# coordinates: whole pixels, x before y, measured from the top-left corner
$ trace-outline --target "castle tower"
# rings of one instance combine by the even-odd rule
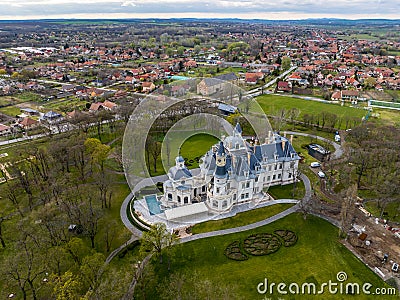
[[[217,165],[215,173],[214,184],[214,195],[224,195],[227,193],[226,186],[228,175],[226,168],[226,154],[223,142],[220,142],[218,152],[217,150],[216,157],[216,165]]]

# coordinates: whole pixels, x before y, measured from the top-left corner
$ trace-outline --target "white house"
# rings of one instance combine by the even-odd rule
[[[296,180],[296,175],[300,158],[287,138],[270,132],[262,145],[257,139],[252,143],[247,142],[242,136],[241,126],[237,124],[232,135],[222,139],[220,143],[213,146],[202,158],[199,175],[195,176],[186,168],[183,157],[176,157],[176,165],[169,170],[168,175],[169,179],[164,182],[164,195],[161,200],[166,213],[170,209],[175,210],[186,205],[189,213],[192,204],[203,203],[200,205],[196,205],[196,209],[202,212],[206,206],[209,212],[218,213],[227,212],[235,205],[248,202],[261,200],[264,196],[263,189],[270,186],[281,185],[292,183]]]

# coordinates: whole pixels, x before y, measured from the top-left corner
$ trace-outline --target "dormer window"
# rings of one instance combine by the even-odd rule
[[[279,157],[277,153],[275,153],[274,156],[275,161],[277,161]]]
[[[291,152],[291,158],[294,159],[295,157],[296,152],[295,154],[295,152]]]

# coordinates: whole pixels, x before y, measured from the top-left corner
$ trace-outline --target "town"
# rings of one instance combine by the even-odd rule
[[[338,279],[341,271],[360,286],[368,282],[394,299],[399,292],[400,236],[399,161],[400,127],[400,23],[395,20],[302,20],[292,21],[172,19],[60,20],[0,21],[0,274],[0,297],[20,299],[189,299],[195,290],[197,299],[258,299],[257,285],[268,273],[272,281],[320,283]],[[355,294],[353,287],[345,293]]]

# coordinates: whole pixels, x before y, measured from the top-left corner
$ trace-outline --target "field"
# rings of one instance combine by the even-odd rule
[[[183,145],[180,145],[173,143],[170,144],[171,152],[170,163],[172,167],[174,165],[175,157],[172,155],[176,149],[180,149],[179,154],[185,159],[186,165],[189,169],[198,168],[198,159],[206,153],[218,140],[214,137],[210,135],[206,134],[197,134],[184,141]],[[154,172],[153,167],[153,158],[150,159],[150,169],[149,169],[151,176],[156,176],[164,174],[169,170],[163,170],[163,166],[161,156],[158,156],[157,161],[157,172]],[[165,155],[166,158],[166,154],[162,154]]]
[[[359,109],[345,106],[341,106],[337,104],[333,104],[301,99],[284,96],[270,95],[263,95],[257,98],[257,100],[260,105],[267,115],[270,115],[282,108],[287,109],[296,108],[300,109],[300,121],[304,114],[317,115],[323,112],[327,112],[335,114],[340,118],[342,118],[345,116],[349,116],[357,118],[361,121],[361,118],[366,115],[366,111]]]
[[[297,183],[295,193],[293,197],[293,188],[294,190],[293,184],[284,185],[282,186],[280,185],[271,187],[268,189],[268,193],[275,199],[297,199],[299,200],[303,198],[305,193],[305,190],[304,183],[301,181]]]
[[[198,134],[186,140],[182,146],[180,150],[180,154],[185,160],[188,168],[190,169],[199,167],[198,159],[206,153],[211,147],[213,145],[219,141],[216,138],[206,134]]]
[[[347,299],[345,295],[331,295],[326,288],[323,295],[281,295],[277,293],[261,295],[257,292],[257,286],[267,278],[269,283],[313,283],[319,287],[327,281],[337,282],[337,274],[345,271],[349,279],[345,282],[357,283],[361,285],[367,282],[372,284],[371,292],[375,287],[388,287],[383,281],[359,260],[338,241],[338,229],[329,223],[316,217],[308,216],[306,220],[299,214],[292,214],[280,220],[255,230],[199,240],[179,245],[172,249],[172,259],[169,272],[167,263],[160,264],[158,259],[153,260],[152,265],[155,270],[155,280],[146,285],[146,299],[161,299],[160,293],[168,289],[169,281],[182,275],[181,285],[181,291],[190,294],[196,289],[200,292],[212,292],[222,288],[229,294],[224,299],[265,299],[264,296],[269,299],[283,299]],[[266,232],[270,233],[279,229],[287,229],[295,232],[298,237],[297,244],[287,248],[282,246],[277,252],[264,256],[251,256],[247,261],[236,261],[228,259],[224,254],[225,248],[234,241],[244,239],[251,234]],[[368,297],[362,294],[353,299],[395,299],[388,296],[378,298],[374,295]],[[143,299],[143,295],[137,289],[136,299]],[[212,294],[208,299],[214,299]],[[202,299],[200,295],[197,299]],[[157,285],[161,288],[156,289]]]

